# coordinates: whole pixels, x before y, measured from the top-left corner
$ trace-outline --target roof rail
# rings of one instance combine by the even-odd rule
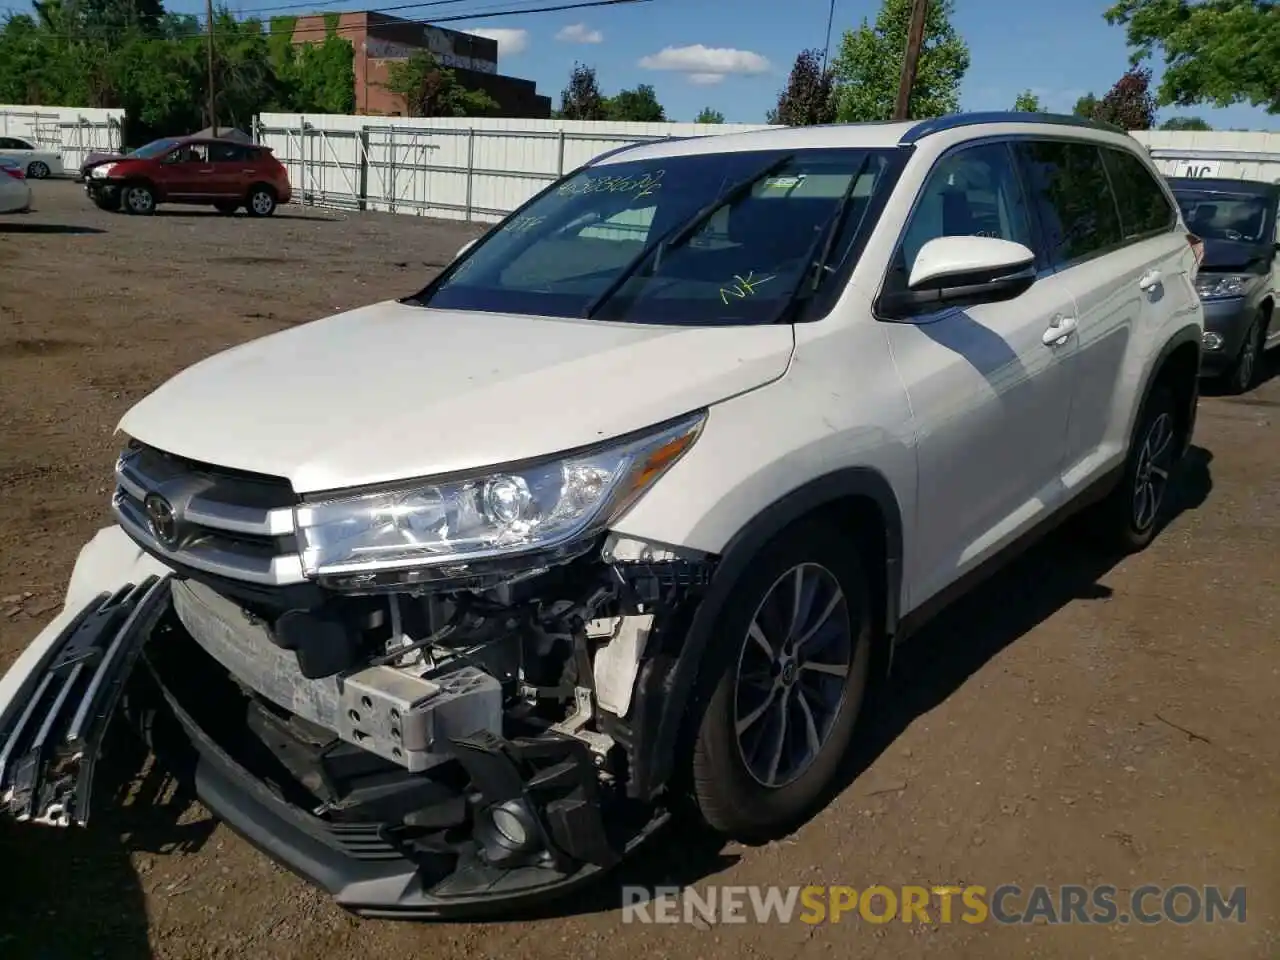
[[[1029,123],[1081,127],[1115,133],[1128,133],[1119,127],[1104,122],[1072,115],[1013,111],[978,112],[959,113],[923,120],[911,127],[899,140],[900,145],[913,144],[932,134],[973,125],[999,123]]]

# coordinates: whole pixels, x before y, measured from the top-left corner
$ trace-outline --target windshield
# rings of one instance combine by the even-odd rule
[[[413,302],[437,308],[565,317],[596,316],[603,320],[673,324],[736,324],[773,322],[812,271],[814,260],[827,250],[826,235],[838,215],[838,231],[825,262],[832,269],[841,263],[859,233],[869,202],[881,188],[893,151],[844,149],[706,154],[604,164],[584,170],[564,180],[486,235],[451,274],[446,274]],[[738,195],[716,206],[728,190]]]
[[[1236,194],[1202,191],[1180,191],[1175,194],[1188,228],[1203,239],[1258,243],[1270,234],[1269,211],[1270,201],[1264,195]]]
[[[161,139],[149,143],[128,154],[128,156],[144,159],[148,159],[160,156],[165,153],[178,143],[179,141],[175,139]]]

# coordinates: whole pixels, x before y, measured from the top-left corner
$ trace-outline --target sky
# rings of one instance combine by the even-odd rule
[[[704,106],[719,110],[729,122],[761,123],[775,102],[798,52],[807,47],[823,47],[830,0],[651,0],[645,3],[547,13],[532,13],[441,24],[451,28],[490,35],[499,40],[499,73],[535,80],[539,90],[556,104],[576,60],[593,66],[605,95],[643,83],[652,84],[670,120],[691,120]],[[962,85],[962,110],[1010,109],[1020,91],[1031,88],[1048,111],[1069,112],[1078,97],[1090,91],[1101,97],[1129,66],[1123,28],[1105,23],[1106,0],[1073,0],[1063,3],[1010,0],[955,0],[954,26],[970,47],[971,65]],[[1175,115],[1200,115],[1214,127],[1280,130],[1280,118],[1244,104],[1221,110],[1194,108],[1161,110],[1159,121]],[[549,5],[566,0],[455,0],[432,7],[404,8],[408,0],[394,0],[394,15],[411,18]],[[836,0],[831,46],[833,57],[842,32],[876,16],[880,0]],[[230,8],[254,15],[269,7],[283,7],[289,0],[228,0]],[[165,6],[176,12],[203,12],[203,0],[168,0]],[[320,10],[361,9],[358,5],[334,0],[320,0]],[[300,13],[309,8],[300,3],[286,12]]]

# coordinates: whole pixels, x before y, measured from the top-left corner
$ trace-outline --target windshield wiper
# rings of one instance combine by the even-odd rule
[[[708,219],[725,206],[733,203],[752,188],[760,180],[771,175],[794,159],[794,154],[788,154],[772,161],[761,170],[733,184],[687,220],[677,224],[646,246],[628,263],[602,292],[586,305],[582,313],[583,319],[589,319],[629,281],[638,270],[652,257],[654,271],[659,266],[662,254],[667,250],[676,248],[689,239]]]
[[[807,300],[816,294],[823,281],[825,273],[832,271],[827,264],[834,246],[843,229],[844,222],[857,184],[869,166],[872,156],[868,153],[851,177],[834,213],[828,228],[811,245],[805,257],[809,267],[802,271],[782,305],[774,322],[779,322],[790,313],[801,299]],[[816,259],[811,259],[820,246],[820,252]]]

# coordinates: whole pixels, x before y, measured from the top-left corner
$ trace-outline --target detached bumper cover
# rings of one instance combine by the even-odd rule
[[[150,576],[138,584],[126,584],[113,594],[103,593],[92,599],[62,628],[34,668],[28,672],[0,715],[0,810],[19,819],[60,826],[87,823],[94,767],[104,736],[137,657],[170,600],[167,577]]]

